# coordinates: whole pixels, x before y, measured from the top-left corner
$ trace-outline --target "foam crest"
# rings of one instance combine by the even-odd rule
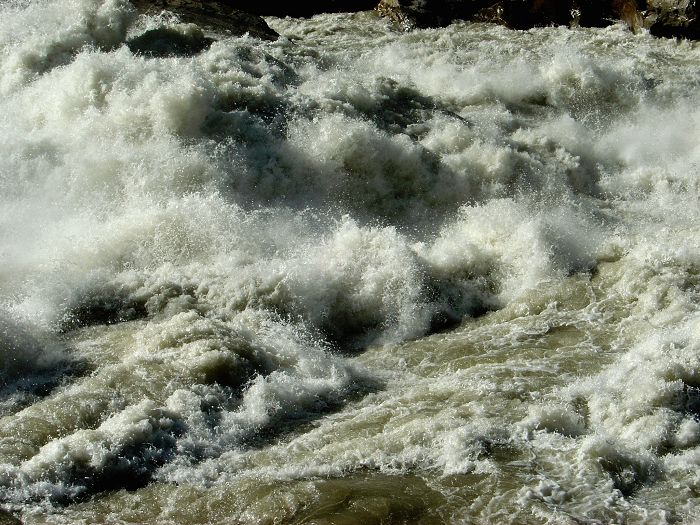
[[[22,480],[22,488],[11,498],[20,500],[30,497],[51,497],[55,499],[75,497],[92,485],[122,485],[115,478],[129,478],[129,483],[138,483],[138,477],[144,475],[153,465],[161,462],[173,445],[173,434],[177,429],[172,415],[158,408],[150,401],[143,401],[109,418],[94,430],[81,430],[66,437],[52,441],[40,449],[38,453],[15,469],[5,467],[3,481],[10,479]]]
[[[483,206],[463,207],[457,220],[445,227],[434,244],[427,249],[424,255],[436,274],[450,281],[471,277],[482,288],[481,292],[491,296],[489,302],[493,305],[515,299],[524,292],[573,272],[581,271],[593,265],[601,245],[600,241],[601,231],[593,219],[566,207],[537,212],[525,204],[507,199],[490,201]]]
[[[340,341],[353,337],[355,345],[362,346],[376,339],[397,340],[418,336],[426,331],[430,311],[425,304],[421,265],[407,240],[392,228],[362,228],[347,218],[319,248],[303,250],[303,256],[296,260],[288,271],[288,292],[294,302],[299,301],[298,306],[292,303],[294,311],[300,312],[328,336]]]
[[[661,110],[655,107],[645,108],[628,120],[619,123],[600,139],[596,145],[600,157],[613,164],[622,165],[626,167],[619,175],[607,177],[605,183],[606,188],[624,195],[630,192],[638,192],[662,194],[668,190],[676,192],[691,188],[695,191],[695,175],[699,161],[697,144],[692,137],[698,118],[694,103],[682,100],[672,107]]]
[[[329,355],[298,327],[251,312],[231,322],[210,319],[191,309],[151,323],[138,334],[134,348],[112,365],[103,365],[91,376],[80,379],[64,390],[3,422],[4,446],[2,479],[11,500],[50,498],[56,501],[74,498],[86,491],[99,491],[126,484],[137,486],[147,483],[155,471],[165,463],[177,458],[176,464],[219,455],[222,451],[269,439],[286,423],[304,422],[345,401],[345,397],[362,388],[363,374],[359,369]],[[10,436],[14,430],[32,425],[36,418],[45,419],[41,433],[36,429],[21,438],[24,444],[20,456],[12,443],[18,439]],[[83,400],[89,397],[92,401],[88,407]],[[8,486],[13,484],[20,485],[16,491]]]

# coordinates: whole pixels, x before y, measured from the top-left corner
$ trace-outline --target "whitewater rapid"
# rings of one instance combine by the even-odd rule
[[[700,49],[695,43],[633,34],[620,25],[602,29],[545,28],[519,32],[492,25],[456,23],[446,28],[397,33],[371,13],[323,15],[308,19],[267,19],[282,37],[274,42],[212,34],[168,16],[141,16],[124,0],[38,0],[0,3],[0,505],[30,523],[690,523],[700,521],[700,263],[699,181]],[[216,37],[210,47],[192,56],[152,56],[132,49],[138,36],[165,25],[187,38]]]

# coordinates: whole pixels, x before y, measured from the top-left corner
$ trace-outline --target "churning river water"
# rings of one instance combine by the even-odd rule
[[[521,33],[482,23],[397,34],[373,14],[325,15],[307,19],[267,19],[283,37],[274,43],[226,36],[195,56],[155,56],[132,50],[139,35],[166,23],[183,38],[201,39],[200,29],[165,17],[138,16],[124,0],[23,0],[0,4],[0,505],[29,524],[370,523],[467,524],[695,523],[700,515],[700,46],[624,30],[545,28]]]

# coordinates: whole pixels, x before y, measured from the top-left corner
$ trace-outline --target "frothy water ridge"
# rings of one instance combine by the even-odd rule
[[[700,48],[692,43],[634,35],[619,27],[592,30],[540,29],[522,33],[475,23],[397,35],[369,13],[267,20],[284,38],[266,43],[250,37],[222,38],[197,55],[152,57],[130,46],[145,31],[165,25],[188,38],[202,32],[169,18],[140,16],[123,0],[43,0],[0,4],[0,503],[28,523],[692,523],[700,520],[700,247],[699,199]]]

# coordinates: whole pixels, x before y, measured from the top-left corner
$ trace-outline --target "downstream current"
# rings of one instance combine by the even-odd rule
[[[617,25],[606,29],[545,28],[520,33],[493,25],[457,23],[443,29],[398,33],[371,13],[266,20],[283,37],[274,42],[204,33],[169,16],[139,16],[125,0],[4,0],[0,5],[0,506],[27,524],[627,524],[700,522],[700,49],[697,44],[632,33]],[[172,41],[203,44],[201,53],[156,49],[142,35],[159,28]]]

